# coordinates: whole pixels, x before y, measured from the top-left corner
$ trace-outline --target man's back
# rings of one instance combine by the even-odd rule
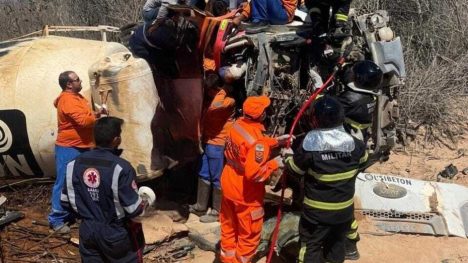
[[[270,150],[278,144],[277,140],[264,135],[263,136],[264,126],[259,122],[252,121],[242,117],[235,122],[229,132],[227,140],[225,153],[227,164],[223,170],[223,174],[221,178],[223,193],[226,197],[240,204],[249,205],[262,205],[265,189],[263,181],[270,175],[272,171],[278,168],[276,161],[271,160]]]
[[[304,140],[296,149],[293,158],[293,163],[296,170],[305,175],[305,197],[304,202],[306,205],[304,211],[304,215],[310,222],[326,222],[330,224],[342,223],[351,219],[353,208],[353,200],[355,179],[361,165],[367,158],[365,146],[363,142],[346,133],[343,127],[338,128],[317,130],[310,131]]]
[[[114,154],[111,149],[98,148],[84,153],[79,156],[67,166],[66,190],[71,206],[79,215],[84,220],[89,220],[104,223],[122,223],[126,217],[129,218],[136,216],[141,212],[141,199],[137,193],[137,186],[135,180],[136,176],[134,170],[128,162]]]

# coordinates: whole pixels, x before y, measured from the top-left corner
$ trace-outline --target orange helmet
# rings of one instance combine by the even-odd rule
[[[244,115],[246,115],[254,119],[257,119],[262,116],[262,115],[265,110],[270,104],[270,99],[266,96],[251,96],[247,98],[243,104],[243,111]]]

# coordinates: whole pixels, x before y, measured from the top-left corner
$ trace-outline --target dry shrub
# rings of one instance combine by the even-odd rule
[[[464,122],[463,117],[456,113],[456,105],[452,104],[458,99],[459,103],[464,103],[468,105],[467,89],[468,79],[468,53],[455,60],[452,60],[442,56],[435,57],[434,62],[425,68],[416,68],[410,72],[408,84],[401,90],[400,99],[402,115],[407,119],[445,131],[450,130],[452,124],[459,122]]]
[[[390,16],[390,25],[403,40],[405,61],[408,74],[406,84],[400,91],[400,106],[402,127],[406,127],[409,122],[425,125],[430,132],[426,140],[437,139],[435,134],[456,134],[467,120],[466,114],[461,116],[456,113],[457,105],[468,105],[467,89],[468,81],[468,26],[468,0],[408,0],[404,1],[386,0],[357,0],[352,3],[357,8],[368,12],[373,10],[384,9],[388,11]]]
[[[18,1],[0,0],[0,41],[9,39],[27,34],[41,29],[45,25],[64,25],[85,26],[108,25],[119,27],[140,20],[141,8],[146,0],[38,0]]]
[[[425,67],[429,65],[437,55],[442,55],[446,57],[454,59],[467,52],[468,44],[468,28],[465,26],[468,22],[468,2],[464,0],[409,0],[405,1],[383,0],[357,0],[352,3],[356,8],[364,10],[368,12],[372,10],[385,9],[389,12],[392,27],[402,39],[404,46],[405,56],[408,68],[413,69],[415,65]]]

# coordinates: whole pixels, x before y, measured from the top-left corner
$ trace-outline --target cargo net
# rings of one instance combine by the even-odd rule
[[[368,216],[373,218],[376,219],[401,219],[408,220],[425,221],[429,221],[433,219],[436,215],[437,214],[427,213],[412,213],[404,212],[390,211],[368,210],[362,210],[358,212],[364,216]]]

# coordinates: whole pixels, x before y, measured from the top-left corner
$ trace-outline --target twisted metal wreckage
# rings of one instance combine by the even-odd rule
[[[229,14],[223,17],[209,17],[199,10],[173,5],[174,10],[183,14],[175,28],[170,52],[159,48],[150,51],[156,62],[148,64],[145,60],[136,57],[122,44],[106,41],[108,32],[120,32],[115,28],[102,26],[89,28],[77,27],[45,27],[40,37],[29,36],[0,43],[0,86],[2,90],[0,101],[0,178],[23,178],[46,177],[54,174],[54,143],[56,131],[56,116],[51,100],[57,93],[56,76],[71,65],[78,74],[88,74],[89,79],[83,79],[83,94],[93,102],[93,107],[106,107],[111,115],[123,118],[126,122],[122,136],[129,139],[123,141],[124,157],[134,165],[140,182],[161,176],[164,170],[196,158],[200,150],[200,120],[202,116],[203,88],[202,58],[209,57],[214,60],[216,68],[241,61],[247,65],[246,73],[243,79],[235,84],[238,106],[246,96],[268,94],[272,100],[272,107],[267,120],[269,134],[278,135],[288,132],[295,115],[310,94],[322,84],[322,78],[335,70],[340,70],[362,59],[372,60],[382,69],[384,76],[382,86],[372,94],[376,97],[376,107],[369,146],[372,163],[384,160],[395,143],[398,114],[397,96],[406,76],[401,42],[388,25],[389,17],[385,10],[365,14],[351,13],[349,23],[353,34],[344,36],[323,35],[317,38],[309,38],[310,27],[297,10],[298,19],[291,24],[271,27],[264,32],[252,34],[230,27]],[[441,235],[468,236],[468,190],[462,186],[365,173],[360,173],[357,180],[355,208],[358,213],[368,216],[375,225],[384,231]],[[278,250],[297,241],[297,214],[291,213],[283,217],[286,231],[280,231]],[[49,35],[54,31],[79,31],[91,29],[102,33],[103,41],[97,41]],[[260,250],[265,250],[271,239],[271,221],[266,220]],[[323,92],[328,93],[339,93],[344,84],[338,77]],[[125,43],[134,27],[124,27],[121,33]],[[300,124],[295,135],[300,136],[308,129]],[[340,68],[336,68],[337,57],[345,58]],[[334,48],[326,50],[327,56],[321,53],[328,44]]]

